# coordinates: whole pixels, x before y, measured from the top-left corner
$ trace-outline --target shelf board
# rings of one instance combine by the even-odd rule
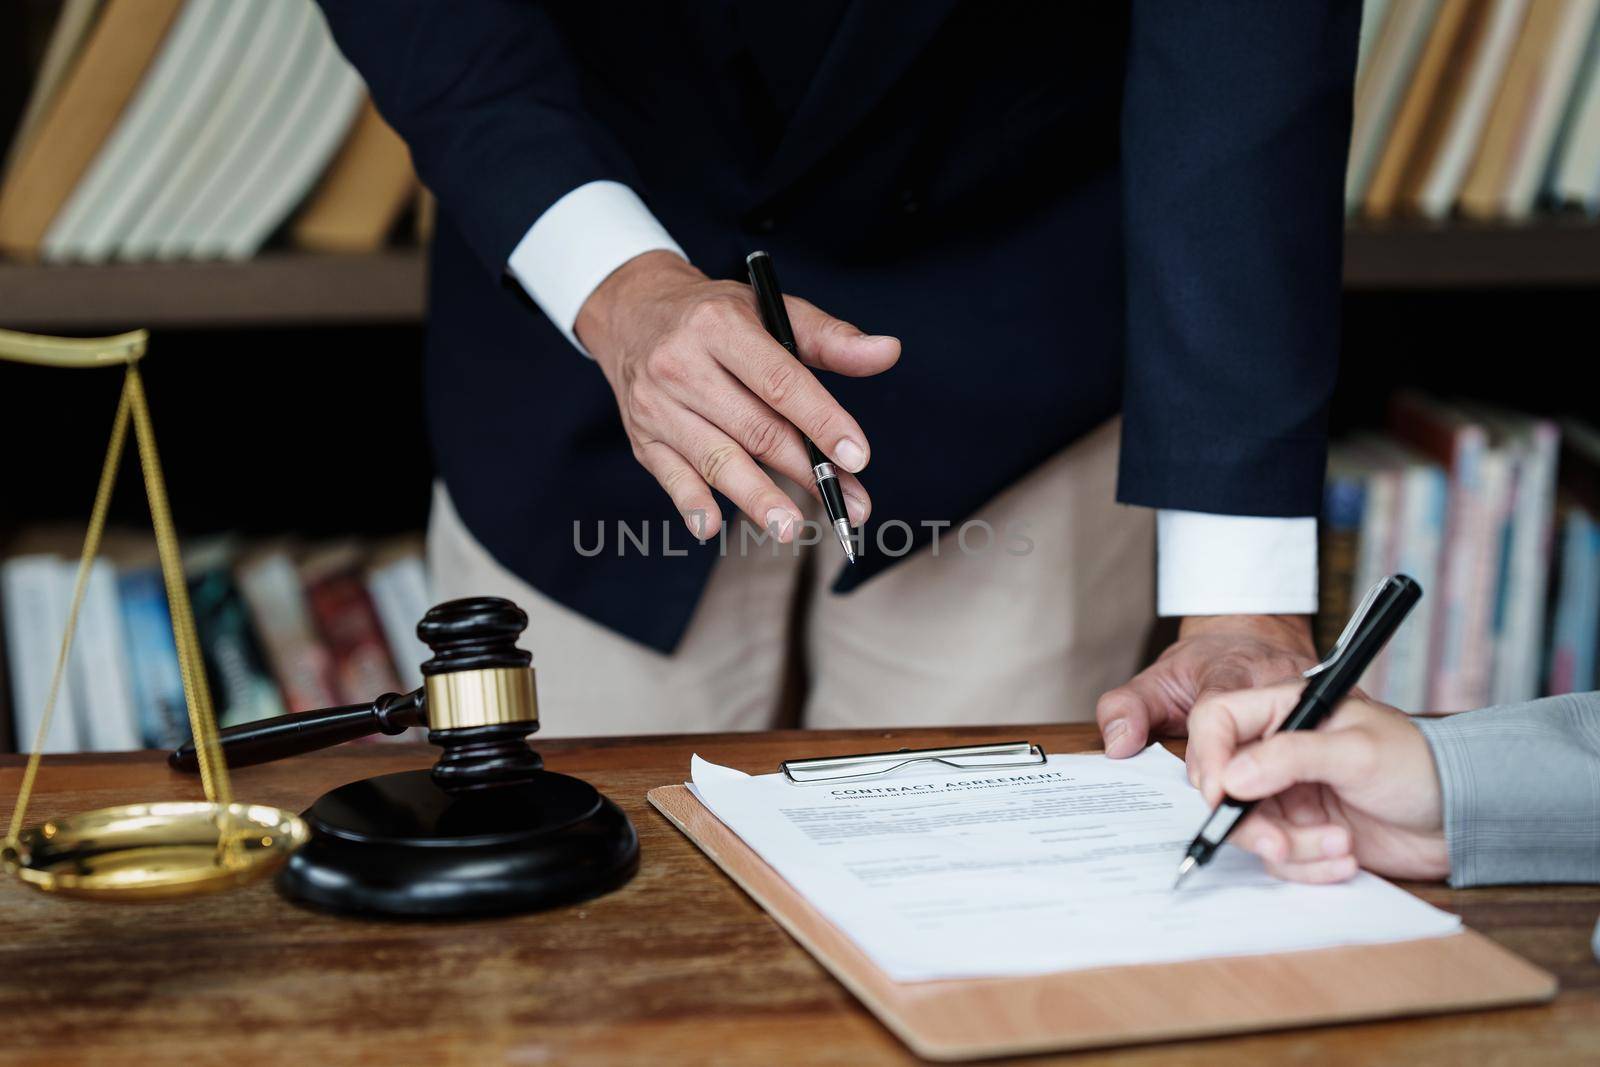
[[[418,249],[398,249],[379,253],[349,256],[283,252],[238,262],[125,263],[57,266],[0,262],[0,326],[22,329],[97,330],[115,331],[136,327],[226,327],[276,325],[327,325],[419,322],[424,310],[425,258]]]
[[[1451,223],[1446,225],[1401,224],[1382,226],[1353,223],[1346,231],[1344,275],[1345,289],[1356,290],[1588,287],[1600,287],[1600,227],[1580,219],[1552,218],[1525,225]]]
[[[397,249],[373,254],[342,256],[276,251],[245,262],[157,263],[53,266],[0,262],[0,326],[24,329],[110,332],[133,327],[190,328],[286,325],[335,325],[421,322],[425,306],[425,257],[419,249]],[[1522,227],[1454,224],[1446,226],[1351,226],[1346,237],[1344,279],[1347,290],[1374,290],[1600,286],[1600,226],[1560,218]]]

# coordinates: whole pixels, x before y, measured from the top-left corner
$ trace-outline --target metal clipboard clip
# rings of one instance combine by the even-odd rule
[[[856,780],[881,777],[917,763],[937,763],[959,770],[972,770],[1043,765],[1048,757],[1042,747],[1027,741],[1008,742],[924,749],[901,749],[892,751],[783,761],[779,769],[790,783],[798,785]]]

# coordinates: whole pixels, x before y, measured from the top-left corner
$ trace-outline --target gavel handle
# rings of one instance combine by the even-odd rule
[[[406,694],[387,693],[368,703],[293,713],[231,727],[220,731],[219,737],[228,767],[253,765],[313,751],[379,733],[394,735],[411,726],[426,725],[423,688]],[[173,769],[192,773],[199,769],[195,745],[191,740],[171,753],[168,762]]]

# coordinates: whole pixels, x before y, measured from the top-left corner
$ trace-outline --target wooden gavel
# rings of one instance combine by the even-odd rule
[[[413,726],[428,726],[428,740],[444,749],[430,774],[439,786],[452,792],[526,781],[530,772],[542,770],[542,758],[528,746],[525,738],[539,727],[531,654],[514,645],[527,623],[526,614],[511,601],[489,596],[448,601],[427,611],[416,630],[435,655],[420,666],[425,685],[407,694],[384,693],[369,703],[298,712],[220,730],[219,740],[228,766],[235,767],[270,762],[378,734],[396,735]],[[191,741],[171,753],[168,764],[178,771],[198,771],[197,751]]]
[[[630,820],[616,804],[582,779],[547,770],[526,739],[540,725],[531,655],[514,644],[528,622],[524,612],[507,599],[484,597],[451,601],[429,609],[416,630],[434,655],[420,666],[425,684],[411,694],[383,694],[369,704],[302,712],[234,727],[220,733],[221,752],[231,766],[271,761],[379,733],[395,734],[412,725],[427,725],[429,741],[443,750],[432,768],[395,771],[345,783],[320,796],[303,814],[311,839],[291,855],[278,877],[279,890],[296,902],[335,912],[410,918],[473,917],[532,911],[605,893],[625,883],[638,867],[639,841]],[[197,770],[196,749],[187,744],[173,753],[169,763],[178,770]]]

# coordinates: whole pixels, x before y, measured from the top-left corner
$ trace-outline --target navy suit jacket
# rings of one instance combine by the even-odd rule
[[[744,255],[760,246],[773,252],[786,289],[869,331],[901,337],[905,355],[887,374],[825,382],[870,436],[873,525],[899,518],[926,541],[929,521],[961,521],[997,492],[1121,409],[1124,415],[1119,500],[1128,504],[1242,515],[1316,515],[1325,461],[1325,412],[1337,367],[1344,168],[1359,15],[1358,0],[1137,0],[1127,5],[991,0],[847,1],[793,105],[779,113],[762,93],[772,49],[751,49],[706,0],[546,3],[524,0],[322,0],[339,44],[367,79],[378,107],[405,139],[441,210],[432,254],[426,383],[429,429],[440,472],[465,523],[498,560],[547,595],[633,638],[667,651],[680,639],[718,552],[687,537],[666,495],[633,459],[607,382],[506,277],[507,258],[534,220],[566,192],[604,178],[633,187],[704,272],[742,280]],[[836,587],[845,592],[895,561],[871,548]],[[617,545],[616,521],[651,530],[650,554]],[[590,558],[575,550],[575,522],[588,549],[606,523],[606,551]]]

